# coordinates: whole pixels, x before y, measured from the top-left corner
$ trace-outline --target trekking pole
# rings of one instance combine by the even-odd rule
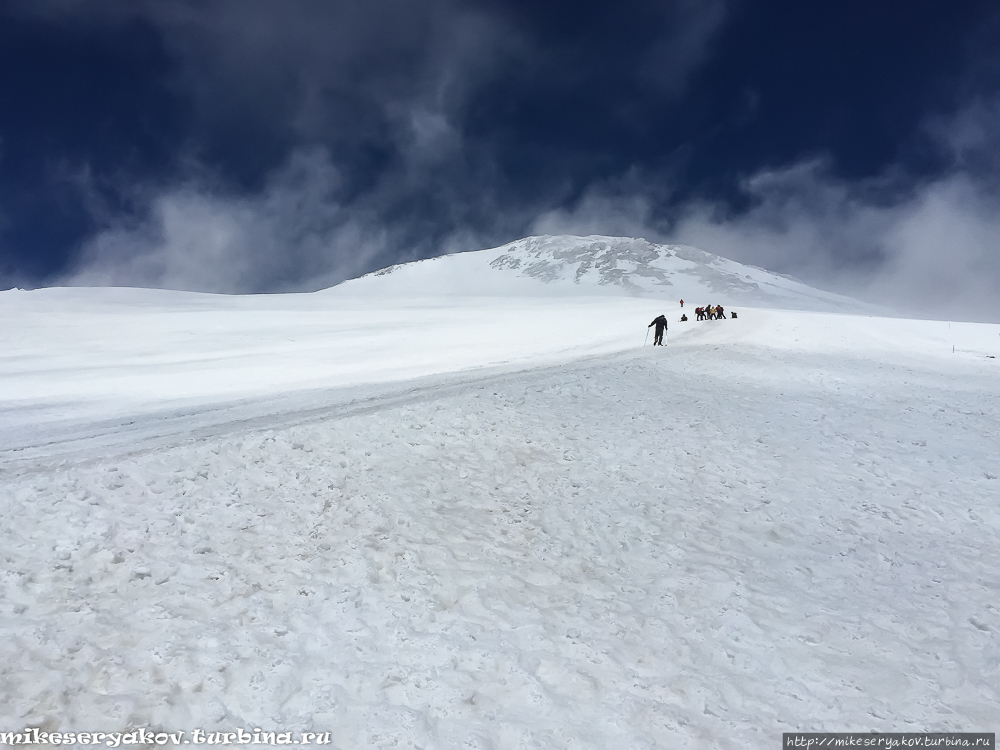
[[[647,330],[644,341],[644,347],[648,341],[648,337],[649,329],[647,326]]]

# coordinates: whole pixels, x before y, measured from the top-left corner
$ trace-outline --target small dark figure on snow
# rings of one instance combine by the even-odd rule
[[[737,319],[737,313],[734,311],[730,313],[731,320],[732,319]]]
[[[660,315],[651,322],[647,328],[651,327],[655,325],[653,346],[663,345],[662,341],[664,332],[667,328],[667,321],[664,315]]]
[[[682,298],[680,301],[680,306],[682,309],[684,305],[684,301]]]
[[[680,317],[680,322],[686,322],[689,320],[688,319],[686,314],[682,314],[681,319]]]

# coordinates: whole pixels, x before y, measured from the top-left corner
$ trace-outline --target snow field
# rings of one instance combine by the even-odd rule
[[[257,413],[262,402],[280,400],[274,411],[287,410],[289,396],[306,393],[305,406],[316,403],[315,391],[344,390],[341,400],[355,397],[345,391],[486,367],[514,369],[571,361],[579,358],[621,351],[641,344],[649,302],[626,299],[525,300],[497,298],[343,300],[330,293],[244,297],[130,289],[46,289],[0,293],[0,450],[33,448],[68,439],[69,434],[79,441],[103,431],[106,437],[136,432],[135,422],[181,414],[187,417],[213,410],[229,421],[234,411]],[[318,396],[322,404],[331,400],[327,393]]]
[[[742,340],[768,348],[818,352],[840,351],[864,358],[893,351],[899,356],[938,360],[950,355],[942,369],[1000,353],[1000,326],[739,308],[739,321],[694,322],[693,304],[683,325],[675,302],[607,297],[593,298],[488,297],[352,299],[336,289],[314,294],[229,296],[133,289],[52,289],[0,292],[0,461],[9,450],[25,458],[61,452],[72,442],[92,451],[98,442],[136,446],[174,435],[182,438],[242,419],[268,418],[283,424],[281,415],[397,393],[419,380],[421,385],[554,364],[631,350],[640,345],[646,324],[661,311],[670,318],[668,344],[701,346]]]
[[[1,474],[0,501],[8,521],[0,532],[0,727],[114,731],[127,725],[177,729],[254,727],[333,732],[337,747],[504,748],[772,748],[783,731],[994,731],[1000,711],[1000,580],[996,364],[978,354],[930,356],[938,332],[840,316],[777,317],[741,311],[741,320],[693,324],[680,345],[628,352],[554,370],[516,373],[367,413],[272,430],[240,431],[179,445],[54,468],[43,464]],[[978,347],[993,330],[963,333]],[[904,352],[879,350],[880,338]]]

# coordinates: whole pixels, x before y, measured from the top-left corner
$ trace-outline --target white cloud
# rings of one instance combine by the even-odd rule
[[[367,269],[373,258],[386,249],[388,237],[375,220],[360,210],[347,210],[337,201],[338,175],[323,150],[297,151],[287,165],[273,175],[262,193],[252,196],[227,195],[201,181],[165,190],[150,198],[144,219],[116,219],[85,244],[74,270],[62,282],[80,285],[120,285],[184,289],[197,291],[242,292],[291,290],[326,287]]]
[[[806,281],[882,303],[912,314],[965,317],[980,320],[1000,320],[1000,199],[970,175],[959,172],[911,188],[903,197],[885,198],[875,181],[848,182],[831,177],[822,162],[811,161],[780,170],[763,172],[746,181],[743,189],[754,199],[754,207],[738,216],[727,215],[717,206],[695,203],[685,207],[671,235],[675,241],[693,244],[737,260],[796,275]]]
[[[992,189],[990,180],[957,168],[938,179],[914,182],[894,168],[873,179],[851,181],[834,177],[828,162],[819,157],[777,169],[763,170],[742,181],[741,188],[752,207],[735,213],[727,203],[694,200],[668,210],[664,188],[651,178],[633,175],[592,185],[572,206],[542,210],[530,228],[537,234],[603,234],[642,237],[655,241],[693,245],[737,261],[796,276],[807,283],[880,303],[908,314],[1000,321],[1000,195]]]

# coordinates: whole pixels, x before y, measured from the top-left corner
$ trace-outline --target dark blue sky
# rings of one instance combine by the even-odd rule
[[[0,0],[0,284],[121,283],[227,291],[271,291],[322,286],[396,260],[493,245],[542,231],[600,232],[695,242],[707,249],[832,286],[888,284],[904,296],[923,293],[916,277],[940,272],[907,237],[953,234],[950,222],[982,223],[960,250],[952,296],[968,294],[967,278],[997,273],[997,252],[989,242],[997,173],[996,130],[1000,84],[1000,13],[995,2],[750,0],[485,2],[378,0],[367,2],[206,0],[159,3],[142,0]]]

